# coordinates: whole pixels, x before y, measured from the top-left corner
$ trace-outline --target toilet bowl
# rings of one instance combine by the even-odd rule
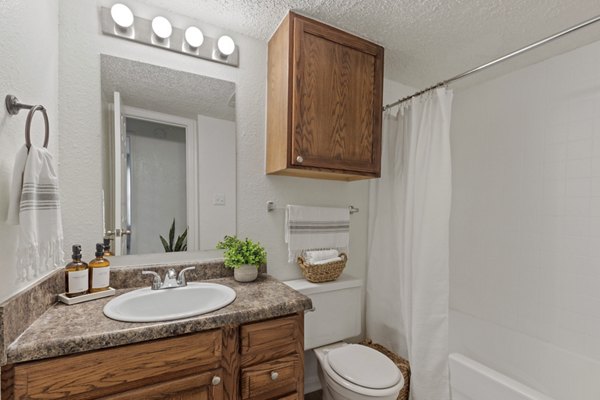
[[[347,338],[355,338],[361,334],[362,320],[362,281],[344,273],[340,278],[334,281],[322,283],[314,283],[301,279],[283,282],[289,286],[311,298],[313,310],[305,315],[304,324],[304,349],[308,351],[313,350],[317,360],[315,368],[310,367],[311,375],[318,375],[310,378],[310,390],[306,390],[307,383],[305,379],[306,394],[319,389],[318,382],[323,392],[323,400],[396,400],[400,391],[404,385],[404,380],[400,371],[392,361],[381,353],[367,346],[343,343]],[[312,373],[316,368],[316,374]],[[318,384],[312,384],[316,380]]]
[[[314,349],[318,362],[318,371],[323,391],[323,400],[364,400],[368,399],[387,400],[396,400],[404,384],[404,379],[398,367],[384,355],[370,347],[354,344],[337,343]]]

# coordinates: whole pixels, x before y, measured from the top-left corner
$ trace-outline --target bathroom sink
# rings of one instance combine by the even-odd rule
[[[211,312],[224,307],[233,302],[236,297],[236,292],[229,287],[220,284],[200,282],[190,282],[185,287],[155,290],[145,288],[132,291],[116,297],[106,304],[103,311],[106,316],[115,320],[129,322],[147,322],[166,321],[191,317]]]

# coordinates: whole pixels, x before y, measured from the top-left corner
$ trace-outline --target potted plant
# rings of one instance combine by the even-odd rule
[[[266,263],[266,251],[260,244],[249,239],[241,240],[235,236],[225,236],[223,241],[219,242],[216,247],[219,249],[224,249],[224,262],[225,266],[234,269],[234,279],[240,282],[250,282],[255,280],[258,275],[258,268],[262,265]]]

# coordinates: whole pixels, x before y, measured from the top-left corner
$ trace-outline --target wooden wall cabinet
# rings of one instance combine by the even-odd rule
[[[353,180],[380,177],[383,79],[383,61],[384,51],[381,46],[324,24],[290,12],[269,41],[268,48],[267,141],[266,173],[326,179]]]
[[[230,326],[215,330],[44,360],[6,366],[2,368],[2,400],[30,399],[117,400],[222,400],[252,399],[256,400],[303,399],[303,313],[295,315],[239,326]]]

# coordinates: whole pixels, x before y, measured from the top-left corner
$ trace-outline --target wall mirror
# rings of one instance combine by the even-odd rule
[[[105,237],[111,238],[111,251],[116,255],[152,254],[175,251],[210,250],[225,235],[235,234],[236,226],[235,83],[108,55],[101,55],[101,76],[103,124],[103,226]]]

